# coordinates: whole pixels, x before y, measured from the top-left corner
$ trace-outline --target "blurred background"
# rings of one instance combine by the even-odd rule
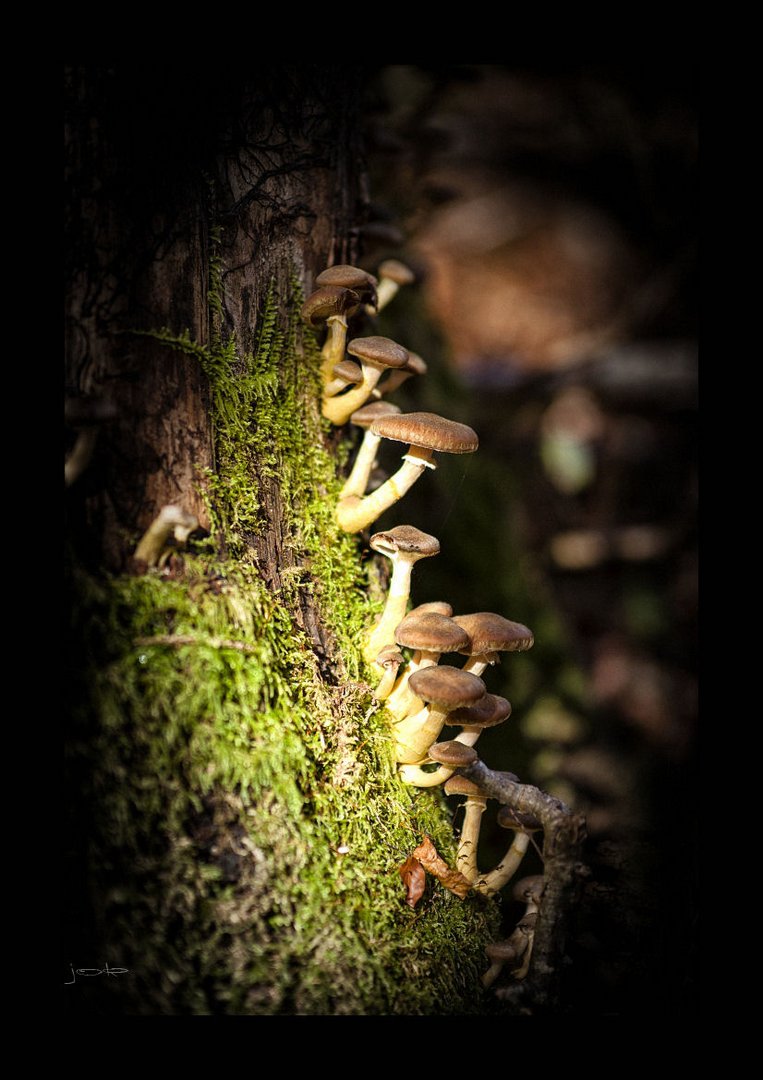
[[[490,609],[532,627],[537,642],[529,653],[509,655],[484,675],[488,690],[512,701],[512,717],[480,739],[479,754],[491,768],[510,770],[586,813],[588,876],[576,918],[571,970],[579,1010],[601,1014],[695,1010],[698,833],[695,782],[697,556],[696,545],[696,121],[694,71],[687,66],[651,64],[628,67],[524,69],[498,65],[387,65],[371,74],[365,111],[370,203],[357,237],[363,266],[375,272],[384,258],[400,258],[417,273],[367,331],[391,336],[427,360],[429,374],[407,382],[394,396],[404,411],[429,410],[470,424],[481,436],[477,455],[438,458],[438,470],[406,495],[404,519],[396,506],[374,530],[408,522],[439,537],[442,555],[419,564],[413,576],[413,601],[448,600],[459,614]],[[497,863],[511,838],[485,813],[482,869]],[[523,910],[504,900],[507,934]],[[400,453],[390,447],[381,463],[394,470]]]

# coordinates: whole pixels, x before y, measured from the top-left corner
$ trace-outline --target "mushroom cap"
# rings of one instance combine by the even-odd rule
[[[470,453],[477,450],[479,443],[478,436],[470,427],[441,417],[436,414],[425,412],[414,412],[381,418],[373,423],[371,429],[372,433],[392,440],[423,447],[442,452],[455,453]]]
[[[417,614],[412,612],[399,623],[395,631],[395,639],[399,645],[421,651],[443,653],[457,651],[456,642],[462,641],[463,630],[450,618],[434,613]]]
[[[499,826],[503,828],[519,832],[532,832],[539,831],[542,827],[541,822],[531,814],[515,810],[507,806],[503,806],[499,809],[496,820]],[[523,880],[529,881],[532,879],[528,878]],[[541,875],[540,880],[544,880]]]
[[[511,621],[495,613],[489,612],[479,612],[466,615],[455,616],[454,620],[468,632],[471,643],[470,647],[459,651],[469,655],[479,655],[492,652],[505,651],[517,652],[529,649],[535,643],[532,631],[522,624]]]
[[[369,543],[372,549],[388,556],[392,556],[398,552],[415,554],[420,558],[436,556],[440,551],[440,543],[437,538],[409,525],[401,525],[389,530],[376,533],[371,536]]]
[[[458,668],[445,665],[440,665],[421,669],[410,676],[408,684],[411,690],[424,701],[437,705],[452,708],[473,704],[485,694],[485,684],[480,678]]]
[[[399,667],[404,660],[402,652],[394,645],[384,646],[375,659],[375,663],[384,668],[395,667]]]
[[[405,366],[405,370],[409,371],[413,374],[419,376],[425,375],[427,373],[428,367],[426,363],[420,355],[409,350],[409,359]]]
[[[350,418],[350,422],[355,425],[365,428],[369,428],[373,421],[383,416],[400,413],[400,408],[392,403],[381,400],[363,406],[354,412]]]
[[[478,755],[474,749],[456,741],[447,741],[439,743],[435,743],[428,749],[427,754],[430,759],[454,768],[463,767],[472,764],[478,760]]]
[[[396,259],[389,259],[382,262],[378,268],[379,277],[385,277],[390,279],[399,285],[412,284],[416,279],[415,273],[408,266]]]
[[[486,693],[484,698],[474,705],[454,710],[448,715],[448,724],[469,727],[489,728],[503,723],[511,714],[511,705],[508,700],[497,695]]]
[[[347,352],[357,357],[362,361],[370,362],[384,367],[397,368],[405,367],[409,358],[408,350],[391,339],[381,336],[356,337],[347,344]]]
[[[316,285],[323,286],[337,286],[347,288],[355,291],[362,297],[370,296],[375,301],[377,280],[373,275],[360,268],[345,264],[339,264],[324,270],[315,278]]]
[[[520,961],[522,953],[515,943],[509,939],[502,941],[488,944],[485,948],[485,952],[488,958],[493,962],[500,961],[506,963],[516,963]]]
[[[444,785],[444,790],[447,795],[464,795],[479,798],[487,801],[487,797],[476,784],[459,775],[453,775]]]
[[[349,315],[354,313],[360,305],[360,298],[357,293],[352,290],[336,286],[324,286],[311,294],[303,304],[301,310],[301,317],[310,327],[317,327],[322,322],[334,315]]]
[[[360,366],[353,361],[346,359],[339,362],[333,367],[333,376],[343,378],[348,382],[357,383],[362,381],[362,370]]]
[[[449,617],[453,616],[453,608],[449,603],[440,601],[434,601],[421,604],[411,610],[407,615],[433,613]]]
[[[523,903],[527,903],[531,902],[538,905],[544,890],[544,879],[543,875],[535,875],[521,878],[514,886],[512,890],[512,896],[514,900]]]

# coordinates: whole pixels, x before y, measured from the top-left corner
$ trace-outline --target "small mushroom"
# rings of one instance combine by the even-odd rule
[[[422,764],[436,763],[442,767],[427,773],[419,764],[402,764],[398,771],[403,782],[422,788],[438,786],[453,775],[456,770],[474,763],[478,758],[476,751],[454,740],[434,744],[428,748],[426,761]]]
[[[512,842],[501,862],[490,872],[475,883],[475,890],[486,896],[495,894],[509,882],[516,872],[529,846],[531,834],[542,829],[541,823],[531,815],[516,811],[504,805],[498,812],[497,819],[499,825],[514,832]]]
[[[393,569],[386,604],[379,621],[371,632],[363,651],[367,662],[371,663],[385,645],[395,645],[395,630],[404,618],[409,598],[412,569],[419,560],[437,555],[441,549],[438,539],[410,525],[402,525],[385,532],[375,533],[369,541],[372,549],[388,557],[392,562]]]
[[[440,665],[419,670],[410,677],[409,686],[418,697],[429,703],[427,707],[393,724],[396,759],[400,764],[422,764],[426,759],[427,751],[439,736],[449,711],[476,702],[484,695],[485,687],[481,679],[450,666]]]
[[[515,969],[520,963],[525,945],[523,941],[515,940],[513,933],[510,938],[504,941],[492,943],[485,947],[485,952],[490,962],[490,966],[482,977],[482,984],[485,989],[489,988],[499,976],[504,966],[508,964]]]
[[[346,389],[350,384],[359,384],[362,380],[362,369],[354,361],[344,360],[335,365],[333,369],[333,376],[330,382],[324,387],[324,397],[330,397]]]
[[[350,473],[340,493],[340,499],[356,496],[361,497],[365,494],[376,461],[376,457],[381,440],[381,436],[373,434],[370,429],[372,423],[380,417],[400,413],[399,407],[391,403],[378,401],[364,406],[353,413],[350,417],[350,423],[364,429],[364,435]]]
[[[394,297],[403,285],[412,284],[416,278],[412,270],[398,259],[388,259],[381,263],[378,269],[379,281],[375,311],[380,312]]]
[[[142,537],[134,553],[133,559],[137,563],[152,567],[158,565],[171,534],[178,543],[185,543],[192,531],[198,527],[198,518],[176,505],[165,505]]]
[[[408,360],[408,352],[404,347],[385,337],[377,336],[354,338],[347,346],[347,352],[359,360],[362,371],[362,381],[344,393],[323,399],[322,415],[332,423],[338,426],[345,424],[352,414],[367,401],[384,371],[390,368],[404,367]]]
[[[402,652],[394,646],[385,646],[373,662],[383,670],[382,678],[374,691],[375,700],[382,702],[387,698],[393,689],[399,666],[403,663],[404,659]]]
[[[357,311],[360,305],[360,298],[355,291],[335,285],[326,285],[314,292],[304,303],[301,310],[301,318],[312,328],[318,328],[324,322],[327,327],[327,336],[321,352],[322,359],[321,374],[324,387],[333,379],[333,367],[343,360],[348,326],[347,319]]]
[[[316,278],[315,282],[319,287],[334,286],[346,288],[355,292],[363,302],[375,304],[377,297],[377,277],[360,268],[345,264],[339,264],[323,270]]]
[[[504,651],[517,652],[529,650],[535,642],[532,631],[522,624],[511,621],[495,613],[487,612],[480,612],[472,614],[453,617],[455,621],[466,630],[470,638],[470,647],[459,650],[470,657],[464,665],[464,670],[480,676],[487,666],[495,664],[499,661],[498,653]]]
[[[370,429],[373,434],[396,441],[407,443],[409,448],[403,459],[403,465],[377,489],[367,496],[349,495],[339,500],[336,513],[339,525],[345,532],[358,532],[372,523],[403,496],[427,468],[435,468],[432,458],[435,451],[460,454],[473,452],[479,447],[478,435],[468,426],[448,420],[431,413],[421,412],[386,416],[373,422]]]

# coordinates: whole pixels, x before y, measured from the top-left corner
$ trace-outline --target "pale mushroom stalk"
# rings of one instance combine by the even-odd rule
[[[395,552],[390,554],[393,565],[393,570],[385,606],[380,619],[373,629],[364,650],[364,655],[369,664],[384,646],[394,643],[394,631],[405,615],[410,594],[410,585],[415,558],[406,557],[406,553]]]
[[[446,722],[448,709],[441,706],[426,706],[418,712],[392,724],[395,743],[395,758],[398,763],[405,765],[416,765],[425,762],[428,748],[436,742]]]
[[[435,745],[449,712],[475,702],[485,695],[485,687],[481,680],[450,666],[444,665],[417,672],[411,677],[410,688],[429,705],[414,715],[393,723],[396,761],[403,765],[423,764],[428,756],[447,765],[459,766],[447,756],[441,757],[435,756]],[[450,741],[445,749],[455,746],[458,758],[476,757],[473,751]],[[436,750],[441,751],[444,744],[439,744]]]
[[[480,876],[478,866],[478,846],[482,816],[487,806],[487,797],[480,795],[467,797],[464,807],[464,817],[455,866],[473,884]]]
[[[324,396],[322,414],[327,419],[334,425],[339,426],[345,424],[352,414],[368,400],[385,368],[379,365],[363,360],[362,365],[363,378],[360,384],[349,389],[346,393],[330,397]]]
[[[347,319],[343,314],[331,315],[326,321],[327,327],[327,336],[321,351],[322,361],[320,372],[325,388],[325,393],[329,394],[328,386],[334,378],[333,368],[344,359],[348,327]],[[330,392],[335,394],[339,390],[334,390]]]
[[[475,891],[487,896],[497,893],[509,882],[518,869],[530,844],[530,832],[517,831],[511,844],[506,854],[496,868],[480,878],[474,885]]]
[[[375,664],[383,669],[383,675],[374,692],[374,696],[377,701],[383,702],[389,695],[394,685],[399,666],[403,659],[402,653],[395,646],[389,646],[382,649],[376,658]]]
[[[469,656],[463,666],[462,670],[480,677],[488,666],[493,666],[499,662],[499,658],[497,653],[488,653],[480,655]]]
[[[141,539],[134,553],[134,560],[146,563],[150,568],[157,565],[171,535],[180,543],[184,543],[190,534],[198,525],[197,518],[177,505],[166,505],[159,513]]]
[[[432,460],[433,450],[425,447],[410,446],[409,451],[404,457],[402,466],[378,488],[373,492],[363,497],[352,495],[340,499],[337,506],[336,516],[340,527],[343,531],[351,533],[358,532],[374,522],[388,509],[401,499],[419,478],[427,468],[437,468]]]
[[[373,695],[377,701],[382,702],[386,700],[390,693],[395,681],[397,673],[394,668],[389,667],[385,669],[381,680],[375,689]]]
[[[362,498],[366,491],[371,473],[375,465],[379,446],[382,438],[373,434],[370,429],[366,429],[350,473],[340,493],[340,500],[352,497]]]
[[[359,382],[363,376],[360,367],[352,362],[348,361],[340,361],[332,370],[330,381],[324,386],[324,397],[331,397],[345,389],[352,384]]]

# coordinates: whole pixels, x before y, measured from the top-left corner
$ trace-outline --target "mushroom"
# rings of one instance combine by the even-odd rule
[[[427,372],[427,364],[419,354],[409,351],[409,359],[404,367],[391,371],[376,387],[374,394],[380,396],[386,395],[392,392],[413,375],[422,376]]]
[[[347,318],[356,312],[360,305],[360,298],[355,291],[335,285],[326,285],[312,293],[303,304],[300,317],[312,328],[318,328],[324,321],[327,326],[327,336],[321,352],[322,359],[321,374],[324,386],[333,379],[333,367],[344,359],[344,355],[347,329]]]
[[[480,676],[487,666],[498,663],[498,652],[505,651],[517,652],[529,650],[535,642],[532,631],[522,624],[510,621],[495,613],[487,612],[479,612],[472,614],[453,617],[455,621],[466,630],[470,637],[471,647],[458,650],[470,656],[464,666],[464,670]]]
[[[364,406],[353,413],[350,417],[350,423],[365,429],[363,439],[359,448],[351,471],[340,493],[340,499],[355,495],[361,497],[365,494],[376,459],[381,437],[372,433],[370,427],[373,421],[383,416],[400,413],[399,407],[391,403],[378,401]]]
[[[397,626],[394,633],[394,639],[398,645],[415,650],[412,658],[387,704],[388,709],[396,719],[401,719],[413,712],[421,710],[424,704],[409,687],[410,676],[420,669],[436,665],[443,653],[456,651],[467,639],[466,632],[449,617],[432,612],[412,611]]]
[[[454,775],[445,782],[444,789],[446,795],[465,795],[464,815],[456,862],[456,868],[473,884],[480,875],[478,867],[478,843],[482,816],[487,806],[487,798],[475,784],[459,775]]]
[[[345,264],[339,264],[323,270],[316,278],[315,282],[319,287],[330,286],[336,286],[346,288],[356,292],[361,300],[375,305],[377,297],[377,277],[360,268]]]
[[[92,457],[97,439],[100,424],[114,418],[117,414],[115,406],[108,402],[94,398],[72,398],[65,402],[65,423],[78,433],[73,447],[65,461],[65,485],[70,487],[88,465]]]
[[[375,491],[363,497],[353,494],[340,499],[336,512],[339,525],[345,532],[358,532],[373,522],[403,496],[426,469],[436,467],[431,459],[435,451],[461,454],[474,452],[479,446],[478,435],[469,427],[426,412],[383,416],[371,424],[372,434],[409,444],[408,453],[404,455],[402,466]]]
[[[165,505],[142,537],[134,553],[133,559],[139,563],[145,563],[147,567],[157,566],[171,534],[178,543],[185,543],[192,531],[198,527],[198,518],[176,505]]]
[[[520,963],[526,942],[514,938],[514,933],[510,938],[504,941],[492,943],[485,947],[485,953],[492,964],[482,977],[482,984],[485,989],[489,988],[499,975],[505,965],[509,964],[514,968]]]
[[[401,764],[398,771],[403,782],[422,788],[437,786],[452,776],[456,769],[466,767],[479,759],[477,753],[471,748],[453,740],[440,743],[436,743],[429,747],[426,760],[418,764]],[[420,766],[434,762],[441,766],[446,766],[427,772]]]
[[[448,725],[462,727],[462,731],[456,737],[456,741],[471,747],[475,746],[480,736],[485,729],[496,726],[506,721],[511,714],[511,705],[506,698],[491,694],[486,694],[484,699],[475,705],[468,708],[455,710],[448,716]]]
[[[379,281],[375,310],[377,314],[394,298],[401,286],[413,283],[415,279],[415,275],[411,269],[397,259],[388,259],[381,263],[378,269]],[[373,314],[375,309],[367,307],[368,311]]]
[[[422,764],[426,759],[427,751],[439,736],[449,711],[475,702],[483,696],[486,689],[482,680],[457,668],[443,665],[429,667],[414,673],[409,680],[410,689],[429,705],[420,711],[393,724],[395,743],[396,761],[403,764]]]
[[[354,361],[344,360],[336,364],[333,369],[333,376],[331,380],[324,388],[324,397],[330,397],[346,389],[350,385],[362,382],[362,369]]]
[[[412,569],[419,560],[437,555],[440,550],[439,539],[409,525],[400,525],[388,531],[374,534],[370,540],[370,548],[390,558],[393,567],[386,604],[379,621],[371,632],[363,651],[367,662],[371,663],[383,647],[395,644],[395,630],[404,618],[409,598]]]
[[[408,352],[404,347],[385,337],[377,336],[354,338],[347,346],[347,352],[359,359],[362,370],[362,381],[343,394],[323,399],[322,415],[336,426],[343,425],[358,408],[363,405],[370,396],[382,373],[389,368],[403,367],[408,359]]]
[[[513,840],[504,857],[493,870],[475,883],[475,890],[486,896],[493,895],[506,885],[516,872],[529,846],[531,834],[542,829],[541,823],[531,815],[503,806],[499,811],[497,817],[498,824],[503,828],[512,830],[514,834]]]
[[[398,668],[404,659],[402,652],[394,646],[385,646],[373,662],[384,670],[382,677],[374,692],[374,696],[378,702],[384,701],[392,691],[397,675]]]

